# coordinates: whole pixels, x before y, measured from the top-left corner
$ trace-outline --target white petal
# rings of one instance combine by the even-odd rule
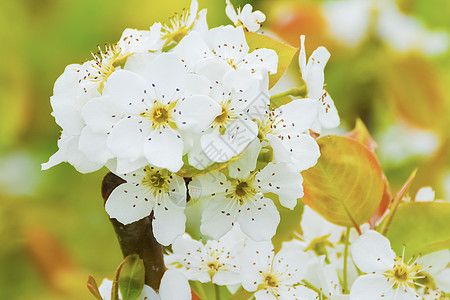
[[[82,131],[79,140],[79,147],[80,151],[84,153],[92,161],[101,165],[104,165],[109,159],[113,158],[113,156],[106,146],[107,140],[107,134],[97,134],[93,132],[89,127],[85,127]]]
[[[144,286],[141,296],[137,299],[140,300],[160,300],[160,296],[149,286],[145,285]]]
[[[180,135],[176,131],[169,129],[163,130],[156,130],[152,132],[144,144],[144,152],[145,156],[151,164],[157,167],[167,169],[173,172],[178,172],[183,165],[182,157],[183,153],[183,141]]]
[[[438,251],[425,255],[418,259],[417,263],[422,265],[423,268],[427,268],[426,271],[427,272],[434,276],[437,273],[445,269],[450,262],[450,253],[448,249],[444,250]]]
[[[302,76],[305,81],[307,85],[308,91],[308,97],[312,99],[318,99],[321,97],[323,88],[324,80],[324,69],[327,62],[330,56],[330,54],[327,49],[323,47],[318,47],[312,54],[308,60],[306,67],[306,71],[304,75],[302,73]]]
[[[244,55],[248,53],[249,49],[245,36],[243,28],[240,26],[236,28],[230,25],[213,28],[209,32],[210,40],[209,38],[210,47],[215,50],[215,54],[225,60],[225,59],[234,60],[235,63],[239,63],[242,59]]]
[[[144,79],[139,75],[133,72],[125,70],[117,70],[110,75],[105,83],[103,95],[109,95],[116,106],[124,110],[125,113],[138,114],[144,111],[150,103],[147,94],[148,86]]]
[[[256,300],[277,300],[277,297],[274,296],[273,293],[268,290],[264,289],[262,290],[260,290],[254,294]]]
[[[187,66],[185,67],[193,68],[196,63],[201,60],[208,57],[213,57],[213,54],[199,33],[192,30],[187,36],[182,39],[178,45],[174,48],[174,52],[179,56],[181,61]]]
[[[238,205],[235,200],[221,196],[215,196],[206,200],[207,204],[202,213],[201,227],[200,228],[201,232],[214,238],[215,239],[219,239],[232,228],[232,226],[236,219],[237,209],[238,211]]]
[[[222,135],[216,130],[202,136],[201,139],[201,145],[206,155],[212,160],[216,162],[224,162],[239,154],[256,138],[257,132],[257,126],[253,121],[239,119],[235,119],[232,123],[228,124],[224,134]]]
[[[123,183],[113,190],[105,204],[105,209],[111,218],[115,218],[121,223],[125,225],[135,222],[147,216],[151,213],[154,204],[154,200],[147,189],[141,185],[137,186],[129,183]]]
[[[243,61],[243,65],[247,67],[252,70],[264,72],[268,72],[271,74],[277,73],[278,61],[278,56],[275,51],[271,49],[267,49],[263,48],[264,49],[258,49],[253,51],[244,57]]]
[[[275,112],[278,116],[276,120],[282,121],[276,125],[276,129],[281,133],[285,130],[293,130],[297,133],[302,133],[311,127],[313,121],[317,118],[318,110],[318,105],[317,100],[307,99],[297,99],[276,109]]]
[[[234,273],[231,269],[229,270],[225,270],[223,271],[219,270],[213,277],[212,281],[214,284],[221,285],[229,285],[240,284],[241,282],[241,278],[240,273],[236,271]]]
[[[329,235],[328,240],[335,244],[339,241],[343,231],[342,227],[335,225],[329,222],[310,208],[309,206],[305,205],[303,211],[301,223],[301,227],[303,232],[303,238],[309,242],[317,238]]]
[[[163,196],[159,199],[154,211],[153,229],[153,233],[157,241],[162,245],[167,246],[171,244],[176,238],[184,233],[185,229],[186,217],[184,213],[184,207],[181,207],[175,204],[170,200]]]
[[[235,25],[237,25],[238,21],[238,17],[234,8],[230,1],[231,0],[226,0],[226,4],[227,4],[225,11],[226,11],[226,14],[229,18],[234,24]]]
[[[261,194],[258,194],[254,197],[258,197],[256,201],[249,200],[244,202],[239,208],[237,219],[242,231],[255,241],[261,241],[270,240],[275,235],[277,227],[280,221],[280,216],[272,200],[264,198]]]
[[[259,139],[255,139],[247,148],[242,154],[240,159],[232,162],[228,167],[229,173],[229,177],[234,178],[247,178],[251,171],[255,171],[258,156],[261,150],[261,144]]]
[[[304,279],[308,266],[309,262],[309,258],[308,254],[297,249],[287,248],[282,248],[276,255],[272,267],[274,272],[278,272],[280,274],[284,274],[280,278],[284,284],[288,285],[292,285],[300,283]]]
[[[160,293],[161,300],[172,300],[174,299],[187,300],[191,299],[191,290],[188,282],[185,276],[180,272],[176,270],[167,270],[164,274],[161,281],[159,293]]]
[[[84,120],[87,126],[91,128],[92,131],[100,133],[106,133],[110,132],[112,127],[116,123],[125,116],[123,112],[116,106],[109,96],[102,96],[104,97],[95,98],[90,101],[83,106],[82,115]]]
[[[182,100],[179,100],[176,106],[175,121],[181,130],[189,130],[193,132],[200,132],[208,128],[211,123],[221,112],[221,106],[208,96],[198,95],[186,97]]]
[[[393,268],[394,260],[396,256],[394,252],[391,248],[389,240],[377,232],[369,230],[352,243],[351,250],[353,260],[360,270],[367,273],[376,272],[383,272]]]
[[[112,153],[118,157],[119,157],[131,160],[135,160],[139,158],[143,155],[143,150],[144,144],[149,134],[149,125],[147,121],[140,117],[136,116],[129,116],[122,119],[112,128],[107,140],[107,146]]]
[[[418,190],[415,197],[415,201],[418,202],[430,202],[435,200],[435,194],[434,190],[430,187],[422,187],[422,188]]]
[[[296,287],[292,287],[289,292],[293,295],[285,299],[295,299],[310,300],[314,300],[318,299],[317,297],[317,293],[303,286],[294,286]]]
[[[219,172],[214,172],[201,176],[193,177],[192,180],[189,184],[189,193],[192,198],[196,199],[204,197],[209,198],[215,195],[223,195],[232,188],[231,184],[223,173]]]
[[[275,137],[269,134],[267,138],[270,142],[274,152],[274,158],[275,162],[284,162],[289,163],[291,168],[299,172],[307,169],[315,165],[320,155],[320,149],[315,139],[307,134],[294,134],[291,133],[287,134],[281,134]]]
[[[350,296],[350,300],[376,300],[385,299],[394,300],[395,291],[392,288],[392,283],[388,282],[387,278],[382,275],[376,274],[371,274],[367,275],[363,275],[357,278],[351,288]]]
[[[328,129],[336,128],[340,123],[340,119],[336,108],[333,101],[327,92],[323,91],[322,92],[322,97],[320,98],[319,113],[319,120],[322,127]]]
[[[148,83],[151,89],[151,92],[156,96],[157,100],[163,103],[169,103],[178,100],[186,87],[187,79],[187,72],[179,57],[173,53],[163,53],[156,58],[146,69],[144,77]]]
[[[153,232],[155,237],[159,243],[166,246],[170,244],[179,236],[185,232],[185,226],[186,218],[184,211],[186,204],[186,189],[184,179],[174,174],[173,174],[170,182],[168,195],[166,194],[160,194],[156,201],[156,205],[154,209]]]
[[[303,180],[302,176],[297,172],[290,171],[286,164],[278,163],[277,164],[269,163],[264,169],[257,173],[255,183],[262,192],[273,193],[277,194],[282,205],[292,210],[296,205],[298,199],[303,197],[303,190],[302,186]]]
[[[306,59],[305,40],[305,36],[303,35],[300,36],[301,47],[299,55],[299,66],[302,74],[301,74],[303,79],[305,79],[306,65]]]
[[[104,300],[110,300],[111,298],[111,294],[113,282],[112,281],[105,278],[102,282],[98,289],[100,294]]]

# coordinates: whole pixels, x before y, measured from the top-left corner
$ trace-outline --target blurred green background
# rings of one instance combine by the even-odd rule
[[[125,28],[147,29],[156,21],[166,21],[173,13],[189,7],[189,1],[107,0],[8,0],[0,2],[0,100],[0,299],[90,299],[85,285],[88,273],[100,280],[105,277],[111,277],[121,260],[120,251],[102,204],[100,185],[106,169],[87,175],[78,174],[69,164],[63,164],[46,171],[40,171],[40,164],[46,161],[57,149],[56,143],[60,129],[54,122],[49,101],[55,81],[68,64],[82,62],[90,58],[90,51],[96,51],[96,46],[117,41]],[[362,118],[378,142],[378,154],[394,193],[415,167],[420,167],[413,191],[424,185],[435,187],[438,198],[447,198],[450,191],[450,139],[449,96],[446,90],[450,85],[450,66],[449,51],[428,58],[419,51],[397,52],[371,34],[367,34],[357,46],[347,46],[329,34],[322,8],[323,1],[264,1],[249,2],[255,7],[265,12],[268,18],[263,30],[272,30],[290,43],[296,45],[300,33],[307,34],[307,56],[319,45],[325,45],[333,55],[326,69],[327,88],[334,100],[342,119],[341,132],[351,129],[357,117]],[[431,30],[450,30],[450,2],[446,0],[425,1],[402,0],[397,3],[403,12],[420,20]],[[225,0],[199,0],[199,7],[208,9],[208,22],[211,27],[229,23],[225,13]],[[298,70],[293,63],[291,73],[298,76]],[[245,1],[232,1],[235,6],[243,5]]]

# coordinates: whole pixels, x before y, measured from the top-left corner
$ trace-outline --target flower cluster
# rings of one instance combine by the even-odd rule
[[[269,241],[274,235],[280,220],[276,202],[292,210],[303,195],[301,172],[315,165],[320,154],[318,145],[313,136],[324,128],[334,128],[340,123],[332,100],[324,89],[324,67],[331,54],[323,47],[317,48],[307,62],[303,43],[300,55],[300,71],[305,84],[305,95],[279,107],[271,106],[269,86],[272,82],[270,77],[279,71],[278,53],[271,48],[253,47],[248,40],[248,35],[259,29],[265,18],[260,11],[253,12],[250,5],[236,11],[229,1],[226,10],[234,25],[208,28],[205,10],[198,12],[198,4],[194,0],[189,11],[172,18],[168,24],[155,23],[149,30],[126,29],[118,42],[93,55],[94,59],[81,64],[69,65],[56,82],[51,102],[55,119],[63,129],[58,143],[59,149],[42,168],[46,169],[64,161],[68,162],[82,173],[95,171],[104,166],[125,181],[111,193],[105,207],[109,215],[124,224],[132,223],[152,214],[154,235],[160,244],[168,245],[185,232],[186,217],[184,212],[188,199],[202,206],[202,234],[218,239],[238,224],[251,239],[258,241]]]
[[[158,291],[144,285],[140,299],[191,299],[190,281],[225,286],[231,291],[244,290],[258,299],[351,299],[441,299],[450,291],[449,270],[450,255],[447,249],[411,260],[395,254],[388,239],[366,223],[352,220],[357,232],[331,223],[308,206],[304,206],[301,221],[301,234],[291,241],[273,242],[285,212],[296,208],[301,198],[309,194],[303,191],[303,178],[309,180],[304,171],[315,166],[321,154],[316,138],[324,131],[338,127],[340,120],[332,99],[325,89],[324,68],[331,55],[325,47],[319,47],[307,59],[304,36],[300,36],[299,67],[297,76],[302,86],[274,96],[271,89],[287,68],[286,55],[279,48],[293,48],[255,31],[259,30],[265,16],[248,5],[236,10],[228,0],[226,12],[233,24],[209,29],[206,20],[206,10],[198,11],[197,1],[193,0],[189,11],[174,17],[166,24],[155,23],[147,30],[126,29],[118,42],[93,55],[93,59],[81,64],[69,65],[56,82],[51,102],[55,119],[62,129],[57,151],[42,168],[46,169],[65,161],[84,174],[105,167],[124,181],[111,192],[104,206],[110,217],[127,226],[150,215],[153,235],[159,244],[169,247],[164,261],[168,267]],[[186,231],[186,223],[191,216],[185,212],[189,206],[201,220],[198,228],[188,231],[202,236],[202,241],[194,240]],[[106,280],[98,291],[103,299],[109,299],[112,283]],[[431,202],[434,198],[429,190],[421,190],[415,201]],[[364,152],[369,158],[369,149],[358,143],[359,147],[352,155]],[[330,171],[338,173],[347,168],[345,163],[353,158],[345,157],[344,165]],[[331,152],[324,148],[323,157]],[[357,143],[349,138],[352,148]]]

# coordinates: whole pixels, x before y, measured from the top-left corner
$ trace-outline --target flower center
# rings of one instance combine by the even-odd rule
[[[278,131],[277,126],[280,122],[284,122],[283,121],[282,119],[278,119],[278,115],[275,115],[275,112],[271,111],[269,114],[269,118],[262,122],[261,123],[258,119],[258,136],[261,140],[265,138],[267,134],[272,134],[276,135]]]
[[[236,117],[233,111],[234,110],[231,106],[231,101],[224,101],[220,104],[222,110],[220,115],[216,116],[216,117],[213,121],[211,127],[219,127],[219,132],[223,135],[225,131],[225,126],[231,122],[232,120],[236,119]]]
[[[393,289],[402,288],[409,286],[411,287],[414,286],[414,280],[423,277],[421,276],[417,277],[417,273],[421,270],[421,266],[416,263],[409,265],[403,261],[402,257],[396,257],[394,263],[393,269],[386,272],[385,275],[390,281],[392,279]]]
[[[251,199],[257,194],[257,190],[253,187],[254,179],[254,174],[250,174],[248,178],[246,179],[232,179],[232,184],[233,188],[232,191],[226,196],[236,200],[242,205],[246,199]]]
[[[276,287],[278,285],[278,281],[271,275],[267,275],[265,278],[265,284],[268,286],[272,287]]]
[[[169,189],[170,181],[172,177],[167,169],[157,169],[153,167],[147,167],[143,170],[145,171],[145,175],[142,181],[142,185],[149,187],[154,196],[158,194],[164,193],[168,193]]]
[[[92,66],[95,72],[88,77],[92,81],[99,82],[99,91],[101,92],[103,88],[105,82],[108,77],[114,72],[115,68],[115,64],[122,60],[124,58],[121,53],[121,49],[115,44],[111,45],[106,45],[104,51],[98,46],[99,51],[96,53],[92,53],[94,60]]]
[[[177,129],[176,123],[174,122],[173,115],[173,110],[176,104],[176,101],[168,104],[163,104],[157,101],[154,101],[154,105],[151,111],[146,111],[140,114],[143,118],[144,117],[148,119],[152,122],[152,126],[153,130],[163,128],[170,127],[174,129]]]

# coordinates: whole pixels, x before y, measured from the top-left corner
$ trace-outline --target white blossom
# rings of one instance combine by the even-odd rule
[[[186,36],[177,46],[174,50],[181,58],[185,64],[187,68],[195,72],[196,70],[216,57],[225,63],[229,69],[245,69],[254,74],[257,78],[262,79],[262,74],[267,73],[273,74],[277,72],[278,60],[278,55],[274,50],[264,48],[256,49],[249,53],[250,48],[247,43],[244,31],[242,27],[236,27],[230,26],[222,26],[211,29],[206,33],[202,35],[197,32],[193,31]]]
[[[324,69],[327,62],[331,55],[325,47],[319,47],[313,52],[306,62],[306,52],[304,43],[305,39],[304,35],[300,35],[301,47],[299,57],[299,64],[302,77],[306,85],[308,91],[307,96],[309,98],[319,102],[319,108],[316,122],[312,129],[320,133],[322,128],[330,129],[339,126],[340,120],[336,108],[333,101],[327,92],[323,89],[324,81]]]
[[[219,240],[209,240],[204,244],[191,238],[187,233],[176,239],[172,246],[173,253],[165,257],[165,263],[171,267],[182,266],[176,269],[181,272],[190,280],[199,281],[203,283],[208,282],[212,282],[218,285],[231,285],[240,284],[240,268],[238,258],[243,250],[245,240],[245,236],[240,231],[237,225]]]
[[[202,215],[201,232],[217,239],[224,235],[237,222],[240,226],[241,230],[253,240],[269,240],[275,234],[280,218],[279,214],[272,200],[264,196],[264,193],[273,193],[277,195],[282,206],[292,209],[297,205],[297,199],[303,197],[302,180],[300,173],[291,171],[283,164],[270,163],[262,170],[250,171],[255,164],[258,152],[253,150],[254,157],[243,160],[238,160],[233,167],[232,177],[226,177],[221,171],[193,178],[189,185],[189,190],[195,190],[197,194],[190,197],[197,197],[206,203]]]
[[[241,25],[249,31],[254,32],[260,29],[262,23],[265,21],[266,17],[261,11],[256,11],[252,12],[253,8],[250,4],[246,4],[242,9],[239,8],[235,9],[230,0],[226,0],[226,13],[235,26]]]
[[[305,170],[315,165],[320,155],[320,150],[316,141],[306,132],[312,125],[316,118],[318,106],[316,101],[308,99],[298,99],[269,112],[260,124],[259,129],[259,134],[260,138],[265,139],[269,142],[273,150],[274,161],[288,164],[289,167],[298,172]]]
[[[137,300],[171,300],[175,299],[184,300],[189,300],[192,298],[191,294],[191,290],[189,284],[187,280],[182,273],[175,270],[167,270],[164,274],[161,280],[159,291],[157,292],[147,285],[144,285],[142,293]],[[111,300],[111,294],[113,282],[105,278],[99,288],[99,292],[104,300]],[[119,299],[122,299],[122,296],[119,289]]]
[[[389,240],[375,231],[369,230],[352,243],[351,250],[353,260],[357,267],[363,272],[368,274],[358,277],[352,286],[350,295],[351,300],[368,299],[378,300],[382,298],[387,300],[402,299],[417,299],[419,296],[414,287],[415,280],[422,277],[418,274],[422,267],[416,262],[411,263],[405,262],[403,257],[398,257],[391,248]]]
[[[165,245],[169,245],[179,236],[184,233],[186,219],[184,212],[186,201],[186,187],[183,178],[176,175],[165,169],[160,169],[150,166],[148,166],[140,170],[118,176],[127,181],[115,188],[108,198],[105,205],[106,212],[113,218],[126,225],[139,220],[149,215],[153,211],[153,234],[159,243]]]
[[[135,166],[132,162],[141,160],[141,167],[149,164],[175,172],[183,166],[184,143],[180,131],[187,130],[199,132],[207,127],[220,112],[220,107],[209,97],[194,90],[207,89],[201,86],[203,82],[194,75],[187,74],[176,56],[172,54],[160,54],[146,68],[143,76],[127,70],[118,70],[109,77],[105,84],[103,95],[90,101],[83,109],[83,116],[89,128],[94,132],[106,136],[106,146],[117,159],[130,162],[129,168],[125,165],[123,170],[116,170],[120,173],[132,171]]]
[[[306,254],[301,251],[296,251],[288,247],[284,247],[275,255],[273,245],[269,242],[249,242],[244,249],[245,253],[242,257],[241,275],[243,288],[248,291],[255,292],[255,296],[256,300],[267,299],[297,299],[301,300],[316,299],[318,294],[308,289],[305,286],[299,285],[304,278],[308,265],[308,258]]]

